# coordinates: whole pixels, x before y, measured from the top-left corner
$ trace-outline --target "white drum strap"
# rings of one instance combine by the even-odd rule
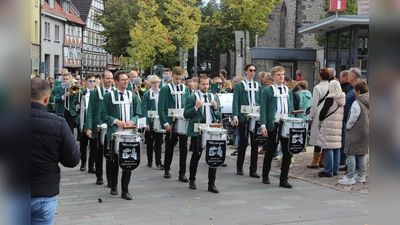
[[[171,95],[175,95],[175,99],[179,100],[178,101],[178,109],[181,109],[181,95],[185,93],[185,85],[181,84],[178,85],[183,88],[181,89],[183,90],[178,91],[174,91],[174,88],[173,88],[171,83],[169,83],[168,86],[170,90]]]
[[[258,92],[259,91],[258,84],[257,82],[253,82],[254,86],[254,87],[251,88],[247,86],[246,81],[243,80],[242,82],[244,86],[244,90],[247,92],[251,92],[252,99],[250,100],[252,100],[250,104],[251,106],[255,106],[256,105],[255,102],[255,92]]]
[[[131,104],[132,102],[132,92],[128,90],[127,89],[128,100],[120,101],[116,101],[115,98],[114,91],[113,91],[110,93],[111,95],[112,102],[115,106],[116,104],[120,105],[121,114],[122,118],[121,117],[122,121],[126,122],[126,113],[125,108],[127,107],[122,107],[126,104]]]
[[[102,100],[103,100],[103,94],[101,90],[100,86],[97,87],[99,99]],[[111,92],[115,90],[114,86],[113,88],[112,86],[110,90],[111,90]]]
[[[154,95],[154,92],[151,88],[149,93],[150,95],[150,100],[155,100],[155,108],[157,112],[158,110],[158,99],[159,95],[158,94],[155,98],[153,95]]]
[[[210,120],[209,118],[209,114],[211,105],[211,101],[215,100],[214,99],[214,96],[211,92],[210,94],[210,101],[209,101],[206,103],[203,102],[203,107],[209,107],[205,110],[206,112],[206,124],[209,124],[213,121],[208,121]],[[199,96],[199,92],[196,92],[195,95],[197,99],[202,100]]]
[[[280,99],[281,105],[281,114],[287,114],[289,113],[288,106],[288,101],[284,101],[284,98],[288,98],[288,87],[284,85],[283,86],[284,91],[285,89],[285,93],[281,95],[275,86],[276,85],[271,85],[272,88],[274,93],[274,97],[276,97]]]

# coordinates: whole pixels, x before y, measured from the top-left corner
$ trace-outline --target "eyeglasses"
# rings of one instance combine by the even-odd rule
[[[252,72],[256,72],[256,70],[250,69],[247,71]]]
[[[95,83],[97,81],[93,80],[88,80],[89,83]]]
[[[222,85],[222,82],[218,82],[214,84]]]

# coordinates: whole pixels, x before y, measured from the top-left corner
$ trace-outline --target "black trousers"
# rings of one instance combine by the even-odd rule
[[[96,152],[95,157],[95,161],[96,177],[98,178],[102,178],[103,174],[103,149],[104,147],[102,142],[101,144],[101,135],[99,131],[98,134],[98,135],[96,140],[97,144],[95,151]],[[92,152],[95,149],[91,149]]]
[[[87,159],[87,148],[88,142],[90,145],[89,161],[88,165],[91,169],[94,165],[96,159],[97,147],[97,140],[93,138],[89,138],[86,134],[85,132],[81,132],[80,135],[80,143],[81,161],[82,163],[86,163]]]
[[[111,178],[110,176],[111,182],[111,187],[117,187],[118,181],[119,168],[118,161],[118,155],[114,153],[112,155],[112,159],[110,164]],[[128,190],[128,186],[130,182],[131,176],[131,171],[122,171],[121,184],[121,189],[123,193],[125,193],[129,192]]]
[[[187,136],[178,134],[174,132],[171,131],[166,133],[166,142],[164,162],[164,169],[166,170],[170,170],[170,166],[173,158],[173,152],[174,148],[177,143],[179,137],[179,144],[180,154],[179,165],[180,169],[179,171],[179,175],[185,175],[186,171],[187,148]]]
[[[64,116],[65,119],[67,123],[70,128],[71,132],[74,133],[75,121],[75,116],[71,116],[70,111],[65,109]]]
[[[278,144],[277,135],[280,137],[282,148],[283,157],[282,158],[281,171],[280,180],[287,180],[292,157],[292,155],[288,150],[288,143],[289,139],[281,137],[278,133],[279,124],[275,123],[275,128],[272,132],[268,132],[268,138],[267,151],[264,156],[262,177],[264,178],[268,178],[271,166],[271,163],[275,153]]]
[[[239,139],[240,137],[238,150],[237,165],[237,170],[242,170],[245,157],[246,149],[248,145],[248,138],[245,133],[249,133],[250,135],[251,142],[250,167],[249,166],[250,173],[256,172],[257,170],[258,150],[258,146],[253,140],[253,134],[249,132],[245,132],[248,130],[247,123],[248,122],[242,122],[244,123],[239,123],[238,127],[239,131]]]
[[[190,173],[189,180],[193,181],[196,180],[196,175],[197,171],[198,163],[201,157],[202,153],[202,148],[198,146],[198,141],[202,141],[197,137],[191,137],[192,154],[189,167]],[[217,170],[218,169],[209,167],[208,172],[208,176],[209,182],[208,180],[208,185],[212,185],[215,183],[216,177],[216,172]]]
[[[145,136],[147,145],[147,155],[148,163],[152,163],[153,155],[153,150],[154,148],[156,166],[157,165],[161,165],[161,149],[163,133],[159,133],[155,132],[151,127],[151,130],[145,132]]]

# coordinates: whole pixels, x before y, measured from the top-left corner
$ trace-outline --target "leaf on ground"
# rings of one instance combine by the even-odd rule
[[[87,219],[91,218],[89,217],[91,216],[85,216],[82,218]]]
[[[210,217],[210,220],[214,220],[214,218],[212,217]]]
[[[193,208],[190,206],[188,206],[188,208]]]
[[[194,199],[199,200],[200,200],[200,197],[197,197]]]

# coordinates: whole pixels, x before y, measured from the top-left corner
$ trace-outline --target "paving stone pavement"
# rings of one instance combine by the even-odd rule
[[[334,183],[340,177],[320,179],[316,177],[317,170],[304,169],[304,164],[310,160],[310,150],[297,156],[294,164],[290,171],[291,175],[290,183],[294,185],[293,189],[279,188],[279,165],[275,161],[272,168],[270,185],[263,184],[260,179],[248,177],[248,167],[244,166],[245,176],[236,175],[236,160],[229,155],[233,150],[228,147],[226,161],[228,166],[224,168],[218,168],[216,186],[220,191],[219,195],[207,192],[207,167],[203,156],[199,164],[197,179],[197,190],[188,189],[188,183],[178,182],[178,169],[179,150],[175,148],[173,162],[171,168],[171,179],[164,179],[162,170],[147,167],[146,152],[143,145],[141,165],[133,171],[129,189],[133,197],[133,201],[127,201],[118,196],[110,196],[110,189],[103,185],[99,186],[95,184],[96,179],[94,174],[79,171],[79,165],[73,169],[61,167],[61,183],[55,220],[55,225],[92,224],[133,224],[152,225],[190,224],[196,225],[269,224],[301,225],[350,224],[368,224],[369,206],[369,194],[360,190],[368,190],[368,181],[357,193],[358,185],[353,185],[350,189],[345,187],[339,187]],[[261,168],[263,156],[260,154],[258,164]],[[187,162],[188,170],[191,153],[189,152]],[[121,192],[120,185],[118,185],[119,192]]]

